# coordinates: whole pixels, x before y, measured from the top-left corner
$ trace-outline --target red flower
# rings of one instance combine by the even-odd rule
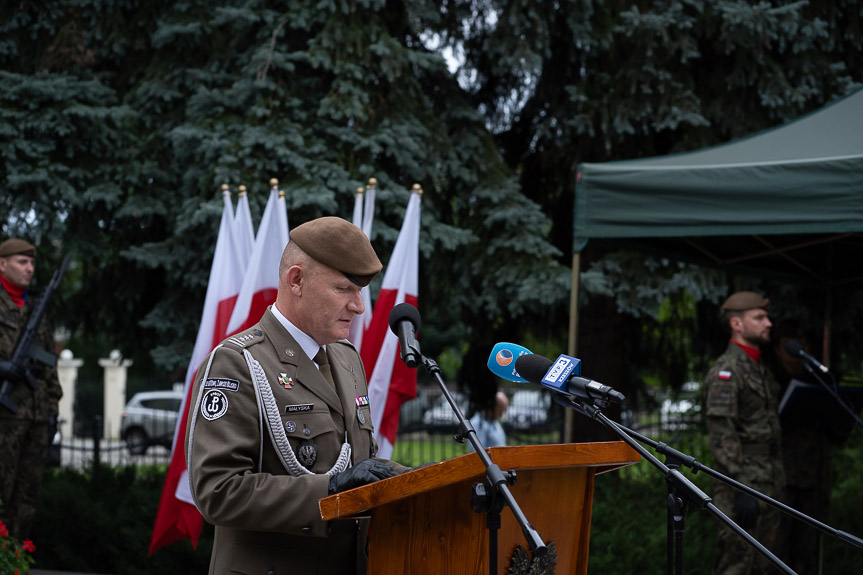
[[[27,551],[32,552],[30,553],[35,552],[36,548],[32,541],[30,540],[25,540],[22,545],[22,548]]]
[[[4,523],[0,520],[0,536],[5,537],[9,536],[8,535],[8,530]]]

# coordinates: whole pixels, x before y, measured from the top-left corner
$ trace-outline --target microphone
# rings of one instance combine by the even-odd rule
[[[420,316],[418,310],[413,305],[406,303],[400,303],[393,308],[389,316],[389,326],[398,338],[401,358],[410,369],[416,367],[420,361],[419,344],[415,337],[415,333],[420,324]]]
[[[815,367],[825,374],[829,373],[829,369],[805,351],[800,343],[794,340],[788,340],[785,345],[785,351],[794,357],[799,357],[806,361],[811,365]]]
[[[497,376],[512,382],[527,382],[527,380],[521,377],[515,369],[515,362],[517,358],[524,355],[533,354],[529,350],[517,344],[501,342],[495,345],[491,352],[486,366]]]
[[[536,354],[520,356],[516,361],[516,369],[521,376],[531,382],[540,384],[564,395],[581,399],[585,399],[606,403],[619,403],[625,399],[624,395],[610,387],[580,376],[580,360],[562,354],[555,362]]]

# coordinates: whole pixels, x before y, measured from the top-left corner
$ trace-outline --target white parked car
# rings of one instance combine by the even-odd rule
[[[552,402],[550,393],[539,390],[517,390],[512,395],[509,406],[501,418],[501,424],[516,429],[524,430],[545,425],[548,419],[548,411]]]
[[[121,433],[121,438],[125,441],[130,453],[136,455],[144,454],[151,445],[161,445],[170,450],[178,416],[183,397],[183,393],[176,391],[152,391],[136,393],[129,401],[122,414]]]
[[[458,425],[458,419],[449,403],[444,395],[440,395],[423,414],[422,419],[423,424],[429,426],[439,426],[446,427]],[[467,418],[468,416],[469,400],[466,394],[456,391],[452,391],[451,394],[459,407],[463,415]]]

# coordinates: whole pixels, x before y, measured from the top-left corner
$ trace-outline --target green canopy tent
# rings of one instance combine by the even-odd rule
[[[579,254],[590,239],[675,255],[679,259],[740,270],[747,265],[755,273],[780,274],[829,288],[863,280],[863,122],[863,89],[787,124],[724,144],[683,154],[605,163],[585,163],[579,166],[575,192],[573,280],[570,326],[570,353],[576,349]]]

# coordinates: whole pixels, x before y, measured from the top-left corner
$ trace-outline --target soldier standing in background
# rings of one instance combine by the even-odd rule
[[[704,379],[703,398],[707,421],[709,445],[716,470],[774,499],[780,499],[785,480],[781,452],[781,433],[777,410],[779,389],[758,347],[769,343],[771,323],[766,312],[770,302],[755,292],[743,291],[731,295],[722,306],[732,337],[724,354],[719,357]],[[776,550],[780,520],[779,510],[718,480],[714,480],[712,497],[716,506],[768,549]],[[749,575],[774,572],[772,564],[745,540],[722,524],[719,529],[713,574]]]
[[[62,391],[55,368],[34,361],[30,371],[40,383],[35,389],[25,383],[22,370],[9,361],[20,335],[26,324],[31,311],[28,288],[34,274],[35,246],[21,239],[11,238],[0,244],[0,315],[0,379],[12,381],[14,385],[11,397],[18,407],[16,414],[0,407],[0,518],[7,526],[12,536],[22,539],[27,537],[35,512],[49,438],[49,422],[58,415],[58,404]],[[53,334],[45,317],[39,326],[37,341],[44,350],[54,352]]]

